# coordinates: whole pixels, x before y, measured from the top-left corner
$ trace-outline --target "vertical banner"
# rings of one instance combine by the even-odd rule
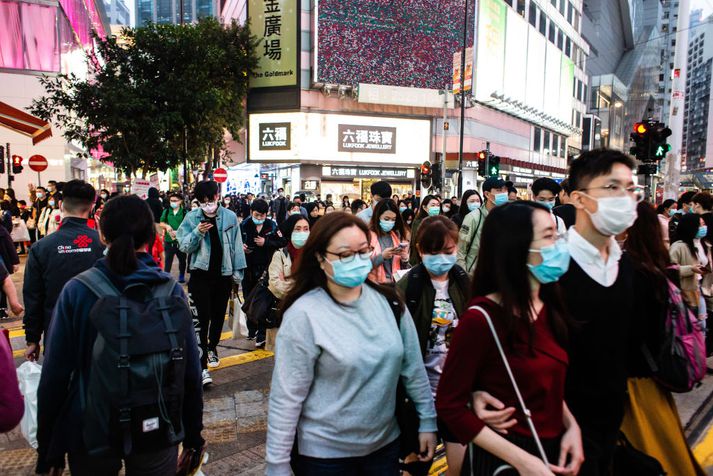
[[[258,88],[297,85],[299,74],[297,57],[300,53],[298,46],[298,17],[299,13],[297,0],[249,0],[248,7],[248,18],[251,35],[255,36],[259,41],[257,49],[258,59],[258,66],[250,80],[250,88]]]
[[[478,74],[475,89],[477,98],[481,100],[489,100],[492,92],[503,92],[505,49],[505,39],[507,16],[507,4],[499,0],[481,0],[478,4],[478,18],[479,22],[477,32],[477,58],[483,74]]]

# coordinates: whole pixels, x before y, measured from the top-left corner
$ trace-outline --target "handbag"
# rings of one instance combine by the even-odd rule
[[[537,447],[540,458],[548,468],[549,464],[547,457],[531,416],[530,410],[526,407],[525,403],[513,374],[500,340],[498,336],[489,313],[482,306],[472,306],[467,310],[477,311],[481,313],[485,318],[492,335],[501,358],[513,387],[521,410],[524,415]],[[504,464],[495,469],[493,475],[499,475],[514,474],[515,470],[510,464]],[[471,472],[474,467],[473,454],[473,443],[469,443],[470,464]]]
[[[274,319],[277,299],[268,288],[268,272],[266,269],[255,286],[245,298],[245,301],[241,308],[246,315],[247,321],[254,325],[257,325],[262,322],[267,328],[274,327]]]
[[[664,476],[666,473],[661,464],[657,459],[636,449],[629,441],[623,432],[620,432],[616,448],[614,453],[613,466],[613,476],[628,476],[632,475],[641,476]]]

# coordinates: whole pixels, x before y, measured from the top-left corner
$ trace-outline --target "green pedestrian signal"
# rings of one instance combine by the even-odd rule
[[[489,169],[488,167],[489,176],[498,176],[500,172],[500,158],[499,156],[491,155],[489,159]]]

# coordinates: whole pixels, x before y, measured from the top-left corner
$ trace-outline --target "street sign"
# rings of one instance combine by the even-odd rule
[[[223,183],[227,181],[228,175],[226,170],[222,168],[219,168],[214,170],[213,174],[213,178],[216,182],[221,183]]]
[[[48,162],[46,158],[41,155],[34,155],[29,158],[28,164],[31,170],[40,173],[48,168]]]

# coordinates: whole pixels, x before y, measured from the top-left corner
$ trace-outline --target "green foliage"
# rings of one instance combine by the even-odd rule
[[[226,130],[236,137],[244,124],[244,105],[248,87],[248,79],[257,64],[255,39],[250,37],[248,28],[235,23],[224,27],[214,18],[206,18],[196,24],[176,25],[149,24],[142,28],[122,30],[123,41],[120,45],[114,37],[98,41],[97,58],[88,58],[89,78],[85,80],[73,75],[44,76],[41,81],[46,91],[46,96],[33,102],[31,112],[61,128],[67,140],[78,142],[90,151],[101,144],[107,156],[104,160],[112,162],[126,173],[135,174],[139,168],[145,173],[171,168],[181,164],[185,157],[192,165],[205,160],[211,149],[225,150],[224,134]]]

